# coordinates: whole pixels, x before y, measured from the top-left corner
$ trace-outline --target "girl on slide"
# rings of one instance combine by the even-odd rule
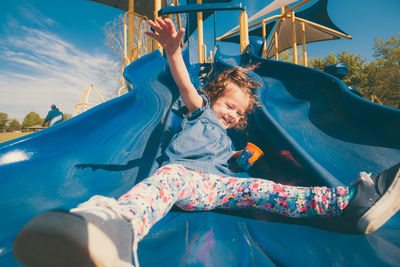
[[[230,128],[243,128],[246,124],[246,115],[253,111],[256,100],[251,91],[259,85],[246,75],[246,70],[239,68],[230,69],[223,72],[203,90],[197,90],[191,82],[179,46],[184,30],[176,31],[171,20],[158,18],[156,22],[149,21],[155,32],[147,34],[158,41],[166,51],[171,72],[181,95],[180,101],[184,104],[184,118],[180,130],[173,138],[166,151],[167,162],[150,177],[137,184],[117,200],[103,196],[95,196],[70,211],[52,211],[38,215],[25,225],[18,235],[14,244],[14,251],[18,260],[26,266],[132,266],[132,253],[136,267],[138,264],[136,250],[138,242],[143,239],[153,225],[158,221],[175,205],[185,210],[194,211],[227,208],[231,209],[254,208],[291,217],[338,217],[350,221],[359,232],[367,234],[379,228],[400,209],[400,164],[374,176],[364,173],[350,186],[340,186],[335,188],[287,186],[263,179],[229,177],[228,161],[233,156],[238,156],[238,152],[232,151],[232,144],[226,130]]]

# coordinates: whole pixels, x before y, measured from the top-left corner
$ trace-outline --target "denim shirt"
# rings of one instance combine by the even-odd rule
[[[232,142],[226,131],[222,126],[215,115],[210,106],[210,100],[203,92],[199,91],[205,102],[204,106],[188,114],[181,98],[179,98],[172,108],[172,111],[176,113],[183,118],[181,125],[177,132],[173,137],[165,152],[167,160],[163,165],[174,163],[180,164],[189,169],[195,170],[203,172],[224,175],[230,175],[231,173],[228,167],[228,161],[231,157],[233,152],[232,147]]]

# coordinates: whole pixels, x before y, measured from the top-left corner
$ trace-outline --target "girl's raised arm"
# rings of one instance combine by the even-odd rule
[[[167,18],[165,19],[157,18],[157,24],[150,20],[149,23],[151,27],[155,30],[155,34],[147,31],[146,34],[158,41],[165,51],[166,51],[170,68],[174,79],[179,89],[180,93],[189,113],[203,106],[203,98],[198,93],[196,89],[193,85],[183,59],[180,47],[180,43],[184,34],[184,30],[182,27],[177,33],[172,21]]]

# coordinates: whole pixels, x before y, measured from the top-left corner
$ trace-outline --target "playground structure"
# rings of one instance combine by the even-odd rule
[[[351,39],[352,37],[346,34],[338,28],[331,22],[327,13],[327,0],[321,0],[311,7],[297,14],[294,12],[299,8],[311,2],[313,0],[304,0],[292,7],[286,5],[295,2],[299,0],[287,0],[283,1],[275,1],[254,15],[249,19],[249,23],[274,11],[280,8],[281,14],[268,17],[258,22],[249,25],[250,35],[262,37],[262,49],[259,53],[262,58],[274,58],[279,61],[279,53],[292,47],[293,55],[293,63],[298,64],[298,45],[301,44],[303,57],[303,65],[307,67],[307,57],[306,44],[319,41],[337,39],[341,37]],[[240,33],[235,28],[229,32],[217,38],[217,41],[230,41],[235,42],[237,38],[233,35]],[[316,23],[317,20],[321,23]]]
[[[250,118],[246,132],[230,132],[235,148],[241,149],[248,140],[256,144],[266,153],[250,171],[240,175],[264,178],[292,184],[337,186],[351,183],[361,170],[376,174],[400,161],[399,111],[367,101],[356,95],[339,79],[329,74],[302,66],[259,57],[259,47],[248,37],[246,6],[241,3],[203,3],[205,4],[159,8],[155,16],[202,12],[203,19],[209,13],[229,10],[243,19],[240,49],[235,56],[224,55],[220,49],[215,50],[211,62],[205,62],[204,54],[200,59],[199,52],[192,56],[187,48],[182,52],[195,86],[201,86],[216,73],[229,67],[259,64],[250,75],[264,86],[256,91],[261,106]],[[145,178],[160,166],[160,157],[169,140],[171,130],[179,124],[169,109],[179,95],[166,61],[159,48],[130,62],[123,70],[128,93],[99,105],[63,123],[31,135],[0,145],[0,163],[0,174],[1,212],[6,215],[0,223],[0,266],[18,266],[12,254],[12,243],[19,229],[34,215],[52,209],[69,209],[97,194],[118,198],[137,182]],[[354,234],[336,219],[316,221],[289,219],[252,210],[200,212],[189,213],[174,209],[155,225],[139,246],[139,260],[142,266],[304,266],[308,265],[371,266],[396,266],[400,260],[400,213],[395,216],[379,230],[367,236]],[[202,44],[197,51],[205,50]]]
[[[307,66],[307,56],[306,47],[307,43],[344,38],[351,39],[352,37],[341,30],[330,20],[327,11],[327,0],[319,0],[311,7],[296,14],[295,11],[314,0],[276,0],[249,18],[244,7],[239,18],[240,25],[217,38],[216,41],[223,41],[236,42],[240,44],[241,53],[249,43],[249,36],[257,36],[262,37],[262,49],[260,55],[264,58],[272,58],[279,59],[279,53],[292,47],[293,53],[293,63],[298,64],[298,45],[302,45],[303,65]],[[134,0],[120,1],[126,5],[115,5],[116,1],[108,0],[91,0],[119,8],[125,11],[124,20],[124,57],[122,69],[131,62],[157,49],[162,50],[160,46],[143,33],[148,29],[148,20],[156,18],[160,15],[169,15],[172,20],[172,13],[176,15],[177,26],[181,27],[180,13],[187,13],[179,8],[178,0],[171,1],[170,7],[166,7],[166,1],[156,0],[148,2],[144,5],[141,1]],[[203,38],[203,22],[209,15],[204,17],[201,9],[190,11],[196,14],[196,23],[191,22],[189,26],[189,33],[193,32],[193,27],[197,28],[198,63],[205,63],[207,59],[206,47]],[[224,10],[226,0],[218,1],[189,0],[190,4],[204,4],[204,9],[208,3],[217,2],[218,8],[213,11]],[[277,9],[281,9],[281,14],[268,17],[249,25],[254,21],[271,13]],[[300,2],[291,7],[287,6],[295,2]],[[159,12],[164,6],[164,12]],[[232,6],[231,10],[238,9]],[[212,55],[216,51],[210,51]],[[174,11],[169,10],[175,7]]]
[[[318,1],[313,7],[307,9],[309,14],[299,13],[300,17],[294,14],[295,10],[307,4],[313,0],[303,0],[291,8],[287,5],[300,0],[282,0],[273,2],[248,19],[245,8],[241,12],[238,26],[214,40],[216,41],[239,42],[241,53],[249,43],[249,35],[262,37],[262,49],[259,53],[262,58],[270,58],[274,56],[275,60],[279,60],[279,53],[291,47],[293,52],[293,63],[298,64],[298,40],[301,40],[303,58],[302,63],[307,67],[307,58],[306,43],[335,39],[343,37],[351,40],[352,36],[346,34],[334,25],[326,14],[320,24],[301,17],[312,17],[319,12],[326,12],[327,0]],[[126,66],[141,57],[158,49],[162,52],[162,46],[143,33],[149,30],[148,20],[156,18],[160,15],[168,15],[173,20],[172,14],[176,14],[176,23],[178,28],[182,26],[180,13],[186,13],[185,9],[179,10],[179,0],[172,0],[170,6],[174,11],[169,10],[166,0],[157,0],[146,2],[135,0],[120,1],[106,0],[90,0],[118,8],[125,11],[123,19],[124,35],[124,58],[121,64],[122,85],[118,91],[118,97],[129,91],[123,77],[123,72]],[[203,10],[201,8],[190,12],[196,12],[196,24],[190,26],[197,28],[198,63],[207,63],[207,48],[204,42],[203,22],[209,15],[203,17]],[[280,8],[282,14],[272,16],[250,25],[251,22]],[[222,3],[212,12],[220,10],[227,10]],[[216,51],[210,51],[209,58],[211,62]],[[204,0],[195,0],[196,4],[202,4]],[[231,7],[230,10],[238,10],[238,7]],[[163,13],[158,12],[164,7]],[[213,2],[205,0],[204,3]],[[222,0],[217,2],[230,2]],[[189,29],[190,33],[195,29]]]
[[[95,92],[100,99],[103,104],[105,101],[103,97],[100,93],[93,85],[89,85],[89,86],[83,95],[79,103],[75,105],[75,115],[73,116],[76,116],[82,112],[86,111],[92,107],[96,106],[98,104],[89,102],[89,98],[92,90]]]
[[[372,94],[371,97],[371,102],[378,103],[382,105],[382,103],[378,97],[374,94]]]

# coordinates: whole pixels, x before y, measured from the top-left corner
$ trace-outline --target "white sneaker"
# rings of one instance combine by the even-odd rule
[[[110,200],[109,198],[99,197],[92,199],[70,212],[56,210],[41,214],[35,217],[22,228],[15,241],[14,246],[14,252],[17,259],[23,264],[28,267],[33,266],[98,266],[113,267],[132,266],[132,246],[134,237],[133,233],[132,226],[126,219],[109,207],[104,207],[100,201],[100,206],[98,200]]]
[[[348,220],[356,226],[358,232],[368,234],[378,229],[395,214],[400,208],[400,164],[398,164],[378,174],[371,177],[371,174],[360,173],[360,178],[356,182],[357,193],[355,195],[350,201],[348,206],[343,211],[343,217]]]

